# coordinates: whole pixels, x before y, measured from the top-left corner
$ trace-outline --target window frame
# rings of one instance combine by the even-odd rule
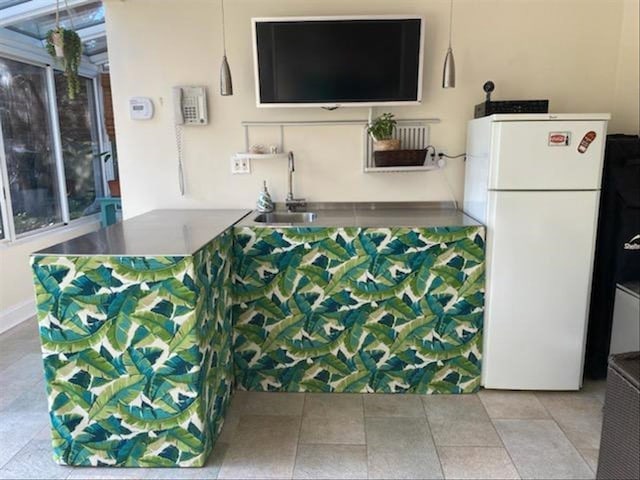
[[[62,222],[57,224],[38,228],[20,234],[16,234],[9,186],[2,126],[0,122],[0,210],[2,214],[2,223],[4,238],[0,238],[0,245],[10,245],[28,238],[67,228],[71,228],[89,221],[96,221],[101,217],[99,213],[88,215],[71,220],[67,197],[66,180],[56,93],[55,86],[54,71],[63,71],[50,63],[50,59],[43,46],[38,46],[21,42],[12,35],[6,35],[4,31],[0,35],[0,56],[9,59],[45,69],[47,99],[49,118],[53,140],[53,150],[59,196],[59,204],[62,216]],[[103,107],[101,103],[102,95],[102,88],[99,79],[100,71],[97,65],[91,63],[83,57],[78,73],[92,83],[93,93],[88,99],[94,102],[96,127],[98,134],[98,144],[100,152],[104,152],[106,147],[104,131]],[[108,184],[106,178],[105,162],[100,161],[100,166],[104,195],[108,194]]]

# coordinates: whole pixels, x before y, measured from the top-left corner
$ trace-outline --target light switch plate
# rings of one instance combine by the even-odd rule
[[[235,156],[231,158],[231,174],[251,174],[251,163],[249,158]]]

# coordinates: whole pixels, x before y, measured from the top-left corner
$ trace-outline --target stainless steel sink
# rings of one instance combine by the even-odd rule
[[[304,224],[313,223],[316,219],[318,215],[314,212],[274,212],[270,213],[260,213],[254,218],[254,222],[268,224]]]

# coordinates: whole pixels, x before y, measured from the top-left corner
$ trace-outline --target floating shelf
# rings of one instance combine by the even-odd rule
[[[404,172],[408,172],[427,171],[436,170],[440,168],[438,165],[424,165],[420,166],[400,166],[382,167],[378,167],[368,166],[364,168],[364,173],[385,173]]]
[[[289,154],[288,152],[276,153],[261,153],[240,152],[235,154],[234,153],[234,157],[238,159],[260,160],[277,159],[287,159]]]
[[[284,151],[284,127],[309,127],[343,125],[351,125],[362,126],[363,157],[362,162],[364,173],[383,173],[433,171],[440,168],[434,158],[427,157],[424,166],[411,166],[375,167],[373,156],[373,142],[367,131],[367,127],[373,116],[373,109],[369,109],[369,119],[326,120],[308,121],[245,121],[241,122],[245,135],[245,147],[247,151],[251,146],[249,135],[249,129],[253,127],[279,127],[279,142],[276,144],[280,150]],[[415,119],[397,119],[396,134],[402,141],[404,148],[413,149],[425,149],[429,143],[429,124],[435,124],[441,121],[437,118],[419,118]],[[235,158],[258,159],[268,159],[287,158],[288,153],[266,154],[253,154],[247,152],[235,154]]]
[[[374,152],[374,143],[365,126],[362,131],[363,151],[363,173],[370,173],[418,172],[425,171],[432,171],[441,168],[438,164],[436,159],[427,154],[423,165],[417,166],[397,166],[379,167],[375,165]],[[403,121],[399,120],[395,130],[395,138],[401,140],[402,148],[416,150],[426,149],[430,145],[429,132],[429,123],[434,123],[432,118],[423,120]]]

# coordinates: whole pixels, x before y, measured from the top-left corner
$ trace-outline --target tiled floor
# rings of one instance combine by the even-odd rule
[[[482,391],[478,395],[448,396],[328,394],[293,394],[236,392],[222,435],[206,467],[202,469],[108,469],[63,467],[55,465],[50,457],[49,429],[36,326],[30,321],[0,336],[0,479],[207,479],[274,478],[319,479],[342,478],[356,479],[491,478],[574,479],[593,478],[598,454],[604,383],[588,383],[581,393],[545,393]]]

